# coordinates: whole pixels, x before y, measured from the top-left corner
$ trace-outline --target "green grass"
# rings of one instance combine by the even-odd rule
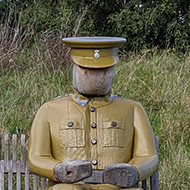
[[[70,85],[71,87],[70,81],[68,81],[67,77],[71,78],[71,76],[64,77],[65,72],[67,76],[68,67],[64,72],[60,72],[56,74],[51,73],[51,74],[44,73],[43,71],[35,71],[32,69],[28,69],[25,71],[18,74],[13,71],[8,73],[3,76],[1,74],[1,80],[0,84],[1,92],[0,96],[1,108],[1,117],[0,122],[1,128],[1,132],[20,133],[27,133],[30,127],[35,114],[38,108],[45,102],[63,93],[67,93]]]
[[[190,63],[189,65],[190,54],[184,55],[183,59],[178,55],[171,52],[164,51],[160,52],[154,51],[149,52],[138,56],[131,55],[125,62],[125,56],[121,64],[117,66],[114,84],[114,92],[122,94],[127,97],[141,102],[146,109],[153,127],[155,134],[160,137],[160,182],[161,189],[170,189],[174,190],[179,189],[190,189],[190,185],[189,181],[190,177],[190,140],[189,136],[190,132]]]
[[[160,51],[154,50],[147,50],[138,54],[132,53],[120,52],[121,63],[116,66],[115,75],[113,83],[113,94],[121,94],[127,98],[141,102],[148,114],[155,134],[159,136],[160,140],[160,189],[175,190],[185,190],[190,189],[190,140],[189,136],[190,132],[190,65],[190,54],[182,55],[175,54],[170,51]],[[62,94],[71,92],[72,80],[72,64],[68,63],[68,57],[65,50],[60,48],[62,44],[56,41],[59,51],[55,49],[53,54],[51,51],[51,43],[49,47],[45,42],[41,43],[38,41],[29,49],[24,49],[10,55],[0,63],[0,105],[0,133],[17,133],[19,134],[24,133],[28,135],[32,122],[37,111],[42,104],[47,101]]]

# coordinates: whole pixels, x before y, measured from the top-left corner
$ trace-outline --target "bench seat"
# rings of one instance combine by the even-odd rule
[[[25,134],[21,134],[21,135],[14,134],[10,136],[9,134],[3,134],[5,135],[0,134],[0,190],[19,190],[23,189],[28,190],[34,189],[32,190],[44,190],[46,185],[47,179],[30,173],[28,170],[28,163],[26,157],[28,139]],[[158,170],[155,174],[146,179],[139,183],[139,186],[143,188],[141,189],[148,190],[159,190],[159,173]],[[158,137],[155,137],[156,141],[157,149],[158,151]]]

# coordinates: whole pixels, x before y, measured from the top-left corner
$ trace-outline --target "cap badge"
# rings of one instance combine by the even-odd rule
[[[96,59],[100,58],[100,50],[95,50],[94,53],[95,51],[94,56],[95,60]]]

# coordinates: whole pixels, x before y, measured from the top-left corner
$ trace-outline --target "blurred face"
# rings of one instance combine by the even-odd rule
[[[114,71],[114,66],[106,68],[97,69],[85,68],[74,64],[73,71],[73,86],[75,90],[81,94],[88,96],[97,96],[106,95],[111,89],[113,79]]]

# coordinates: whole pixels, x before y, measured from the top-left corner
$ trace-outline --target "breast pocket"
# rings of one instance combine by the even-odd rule
[[[60,146],[63,148],[71,148],[84,147],[85,145],[85,132],[84,121],[83,119],[75,118],[71,118],[67,120],[62,120],[60,124]]]
[[[120,147],[120,148],[124,147],[125,132],[124,125],[125,124],[124,120],[115,120],[113,121],[104,121],[102,122],[103,138],[103,146],[106,147]]]

